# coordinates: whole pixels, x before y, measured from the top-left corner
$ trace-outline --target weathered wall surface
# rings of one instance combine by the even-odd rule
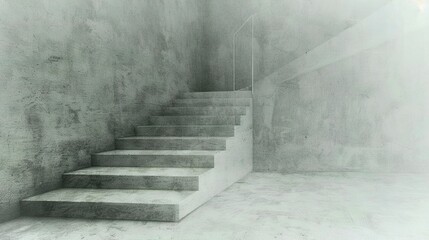
[[[91,152],[113,149],[113,138],[133,134],[133,127],[144,122],[150,112],[169,102],[180,91],[199,90],[204,74],[204,50],[203,21],[205,2],[198,0],[145,1],[89,0],[58,1],[46,0],[37,1],[27,0],[0,0],[0,184],[0,222],[15,217],[19,212],[18,201],[23,198],[59,187],[62,173],[88,166]]]
[[[207,37],[209,43],[208,62],[210,74],[204,85],[206,90],[231,90],[233,77],[232,48],[233,34],[250,15],[257,13],[254,24],[255,44],[255,79],[259,80],[331,38],[366,17],[390,0],[314,0],[310,1],[306,0],[293,1],[287,0],[217,0],[208,2]],[[247,61],[247,67],[239,67],[237,71],[237,78],[249,75],[251,61]],[[243,52],[250,49],[249,41],[238,41],[238,55],[242,56]],[[251,28],[247,25],[239,34],[239,39],[251,36]],[[238,59],[240,64],[250,58],[248,53]]]
[[[255,90],[254,113],[255,142],[254,149],[254,167],[256,171],[277,171],[284,172],[307,171],[364,171],[387,172],[429,172],[429,84],[428,80],[429,72],[429,9],[415,1],[398,0],[390,3],[369,17],[303,56],[293,61],[276,73],[257,83]]]

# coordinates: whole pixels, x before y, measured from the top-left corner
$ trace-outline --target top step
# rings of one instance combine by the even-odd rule
[[[179,98],[185,99],[189,99],[189,98],[193,99],[198,98],[252,98],[252,92],[250,91],[220,91],[216,92],[191,92],[183,93]]]

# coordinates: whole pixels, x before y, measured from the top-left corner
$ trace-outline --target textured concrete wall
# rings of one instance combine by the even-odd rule
[[[90,153],[113,149],[113,138],[133,134],[133,126],[144,123],[148,114],[170,101],[179,91],[198,90],[204,75],[204,50],[203,19],[206,1],[194,0],[145,1],[91,0],[56,1],[48,0],[0,0],[0,170],[0,222],[17,216],[19,212],[18,203],[20,199],[59,187],[62,172],[89,166]]]
[[[427,77],[429,73],[429,9],[415,1],[398,0],[390,3],[369,17],[303,56],[290,63],[276,73],[257,83],[255,90],[254,115],[255,142],[254,167],[256,171],[278,171],[282,172],[305,171],[365,171],[388,172],[429,172],[429,121],[429,84]]]
[[[232,90],[232,44],[233,34],[250,15],[256,13],[254,26],[255,40],[255,79],[259,80],[272,73],[289,62],[297,58],[351,26],[388,2],[389,0],[301,0],[297,1],[285,0],[217,0],[208,2],[207,34],[209,45],[208,57],[210,74],[203,87],[208,90]],[[250,64],[250,56],[248,52],[250,48],[249,38],[251,34],[251,28],[247,25],[239,34],[239,39],[247,38],[247,40],[238,40],[238,61],[240,65],[237,69],[237,78],[249,78]],[[243,61],[247,61],[247,66],[242,66]]]

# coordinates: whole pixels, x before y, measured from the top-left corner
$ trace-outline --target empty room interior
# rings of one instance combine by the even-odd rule
[[[0,0],[0,240],[96,239],[101,240],[134,239],[157,240],[429,240],[429,0],[68,0]]]

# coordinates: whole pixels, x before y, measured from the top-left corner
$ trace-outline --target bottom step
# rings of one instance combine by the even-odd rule
[[[99,189],[61,189],[25,199],[21,203],[21,214],[28,216],[40,216],[59,217],[82,218],[107,219],[142,220],[149,221],[170,221],[172,222],[180,220],[180,207],[182,203],[186,202],[189,197],[196,193],[195,191],[170,191],[148,190],[123,190],[115,189],[111,190]]]

